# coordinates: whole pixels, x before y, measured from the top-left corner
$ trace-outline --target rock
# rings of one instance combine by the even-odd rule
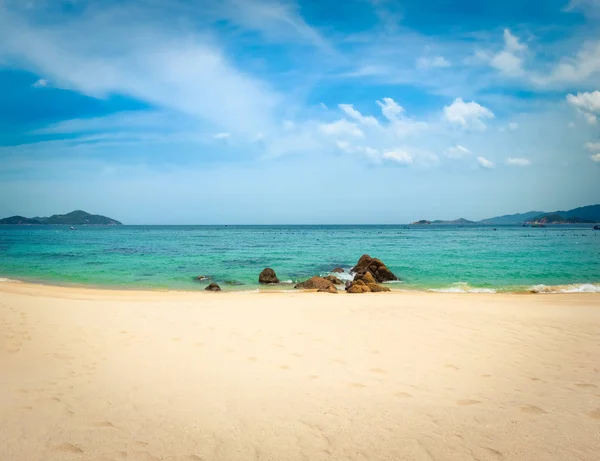
[[[260,273],[259,278],[259,283],[264,284],[275,284],[279,283],[279,279],[278,279],[274,270],[270,268],[266,268]]]
[[[305,281],[297,284],[296,284],[294,288],[299,289],[314,289],[318,290],[323,289],[329,289],[329,287],[335,288],[334,284],[331,281],[319,276],[315,276]]]
[[[369,285],[370,284],[375,284],[378,282],[377,281],[371,272],[367,271],[362,273],[357,273],[354,278],[354,281],[362,280],[365,284]]]
[[[359,281],[352,282],[346,289],[347,293],[366,293],[371,292],[370,288],[361,280],[357,280]]]
[[[322,288],[317,290],[317,292],[325,292],[329,293],[336,294],[338,293],[337,288],[334,286],[330,286],[327,288]]]
[[[376,282],[381,283],[389,281],[399,280],[387,267],[382,261],[376,258],[372,258],[368,255],[364,254],[359,260],[357,264],[353,267],[352,272],[358,274],[366,274],[366,272],[370,272]]]
[[[343,268],[339,267],[334,268],[331,272],[334,273],[341,273],[345,272]]]
[[[390,288],[377,284],[367,284],[367,285],[371,292],[389,292],[391,291]]]
[[[211,283],[204,289],[207,291],[217,292],[221,291],[221,289],[219,285],[215,283]]]
[[[194,277],[194,280],[199,281],[203,281],[207,280],[211,278],[212,277],[204,275],[200,275],[196,277]]]
[[[340,279],[335,276],[331,275],[329,275],[322,278],[328,280],[334,284],[335,285],[344,285],[344,282]]]

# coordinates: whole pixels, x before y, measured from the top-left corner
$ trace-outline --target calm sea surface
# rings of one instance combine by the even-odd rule
[[[150,226],[82,227],[72,230],[67,226],[0,226],[0,277],[56,284],[79,284],[111,287],[201,290],[209,283],[195,281],[194,276],[207,275],[226,290],[252,290],[258,288],[258,275],[264,267],[273,267],[282,281],[288,281],[291,285],[280,285],[277,289],[292,289],[291,284],[314,275],[325,275],[337,265],[349,269],[364,252],[383,260],[404,282],[388,285],[394,289],[457,291],[522,291],[541,284],[540,290],[573,291],[600,291],[600,233],[588,225],[539,228],[510,227],[398,226]]]

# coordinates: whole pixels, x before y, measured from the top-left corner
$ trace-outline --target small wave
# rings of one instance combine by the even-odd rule
[[[600,293],[600,284],[575,284],[565,285],[549,286],[541,284],[540,285],[536,285],[529,288],[528,291],[532,293],[538,293],[542,294],[546,293],[550,294],[551,293]]]
[[[475,288],[471,287],[468,283],[462,282],[457,282],[450,287],[435,289],[430,289],[427,291],[442,293],[485,293],[492,294],[496,293],[496,290],[487,288]]]
[[[346,271],[339,273],[340,272],[333,273],[333,272],[326,274],[328,275],[332,275],[336,277],[345,282],[348,281],[353,281],[354,277],[354,275],[347,271]]]
[[[0,277],[0,282],[10,282],[13,281],[7,278],[4,278]]]
[[[393,281],[388,281],[382,283],[384,284],[400,284],[405,283],[404,281],[400,280],[391,280]]]
[[[285,280],[279,282],[282,284],[292,284],[294,283],[293,280],[289,279],[290,280]]]

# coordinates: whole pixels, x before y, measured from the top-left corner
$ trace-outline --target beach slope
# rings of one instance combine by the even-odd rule
[[[0,460],[229,460],[597,460],[600,447],[600,294],[536,295],[394,293],[358,295],[309,293],[194,293],[111,291],[0,283]]]

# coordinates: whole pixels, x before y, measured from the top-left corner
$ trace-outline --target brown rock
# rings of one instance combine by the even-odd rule
[[[337,267],[335,268],[330,272],[335,273],[343,273],[344,271],[344,269],[340,267]]]
[[[357,273],[354,278],[354,281],[362,280],[365,284],[375,284],[378,282],[377,281],[371,272],[367,271],[362,273]]]
[[[354,282],[347,288],[346,289],[347,293],[355,294],[358,293],[367,293],[371,291],[370,288],[361,280],[357,280],[359,281]]]
[[[315,276],[305,281],[297,284],[296,284],[294,288],[299,289],[314,289],[318,290],[323,289],[329,289],[329,287],[335,288],[334,284],[331,281],[319,276]]]
[[[325,292],[335,294],[338,292],[336,287],[332,285],[327,288],[322,288],[317,290],[317,292]]]
[[[207,291],[217,292],[221,291],[221,289],[219,285],[215,283],[211,283],[204,289]]]
[[[364,272],[368,267],[373,258],[366,254],[365,254],[363,255],[362,255],[358,262],[350,271],[356,273],[360,272]]]
[[[363,277],[365,273],[370,272],[373,276],[376,282],[380,283],[388,281],[399,280],[380,259],[372,258],[368,255],[364,254],[359,260],[357,264],[353,267],[352,272],[359,274]]]
[[[274,270],[270,268],[266,268],[260,273],[259,278],[259,283],[262,284],[275,284],[279,283],[279,279],[278,279]]]
[[[334,284],[335,285],[344,285],[344,282],[340,279],[332,275],[329,275],[322,278],[328,280]]]
[[[367,285],[371,291],[372,292],[387,292],[391,291],[389,288],[378,284],[367,284]]]

